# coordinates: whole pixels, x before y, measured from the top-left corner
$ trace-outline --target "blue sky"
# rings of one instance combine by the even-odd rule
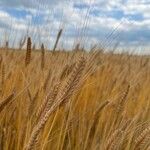
[[[95,44],[101,44],[106,48],[110,48],[117,43],[123,48],[136,48],[143,47],[144,50],[149,53],[150,42],[150,0],[94,0],[45,0],[44,2],[41,0],[31,0],[30,2],[26,0],[0,0],[0,33],[5,35],[0,39],[1,43],[5,40],[14,41],[10,44],[15,47],[24,35],[25,36],[27,33],[32,37],[33,41],[36,45],[41,44],[42,41],[46,46],[50,48],[52,47],[57,34],[59,28],[64,28],[64,32],[60,42],[60,47],[71,48],[75,44],[79,42],[86,47],[90,48],[89,47]]]

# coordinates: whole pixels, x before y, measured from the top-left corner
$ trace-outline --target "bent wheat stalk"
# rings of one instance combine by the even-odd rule
[[[58,94],[55,100],[55,101],[50,109],[46,111],[44,115],[34,128],[29,139],[29,141],[26,146],[25,149],[27,150],[31,150],[33,149],[35,144],[37,143],[38,137],[40,133],[40,132],[44,127],[50,115],[57,110],[57,108],[61,106],[68,101],[71,96],[76,88],[80,85],[79,82],[81,78],[83,71],[85,67],[86,62],[84,58],[81,58],[78,62],[75,68],[74,68],[72,73],[65,84],[64,85]]]

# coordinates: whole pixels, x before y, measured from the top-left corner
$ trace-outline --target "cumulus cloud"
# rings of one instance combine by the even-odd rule
[[[105,45],[109,45],[109,43],[117,42],[117,40],[124,45],[138,46],[142,43],[149,46],[150,32],[150,3],[146,0],[116,0],[112,1],[108,0],[75,0],[59,0],[55,1],[49,0],[41,1],[43,0],[31,0],[30,2],[26,0],[0,0],[0,32],[7,30],[17,33],[18,39],[27,32],[31,35],[35,43],[41,41],[47,43],[47,47],[52,47],[52,44],[56,37],[58,31],[60,27],[64,27],[65,31],[62,38],[62,41],[66,47],[73,46],[74,40],[77,42],[82,42],[88,46],[95,43],[103,43],[103,40]]]

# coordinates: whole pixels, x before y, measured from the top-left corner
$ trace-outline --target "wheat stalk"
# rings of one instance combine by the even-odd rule
[[[85,142],[84,150],[85,150],[90,146],[91,142],[91,140],[94,136],[96,128],[98,125],[99,120],[100,116],[100,112],[109,104],[109,101],[106,101],[104,102],[100,105],[98,107],[94,112],[93,115],[93,120],[92,118],[90,129],[88,131],[87,136]]]

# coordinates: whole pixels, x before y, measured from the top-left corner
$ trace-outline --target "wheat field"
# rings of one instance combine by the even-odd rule
[[[43,44],[41,50],[31,50],[30,43],[25,50],[18,50],[0,49],[0,150],[87,150],[150,150],[150,63],[150,56],[144,56],[130,55],[126,53],[122,54],[105,53],[101,50],[94,50],[89,52],[83,51],[71,51],[67,52],[63,51],[46,51]]]

